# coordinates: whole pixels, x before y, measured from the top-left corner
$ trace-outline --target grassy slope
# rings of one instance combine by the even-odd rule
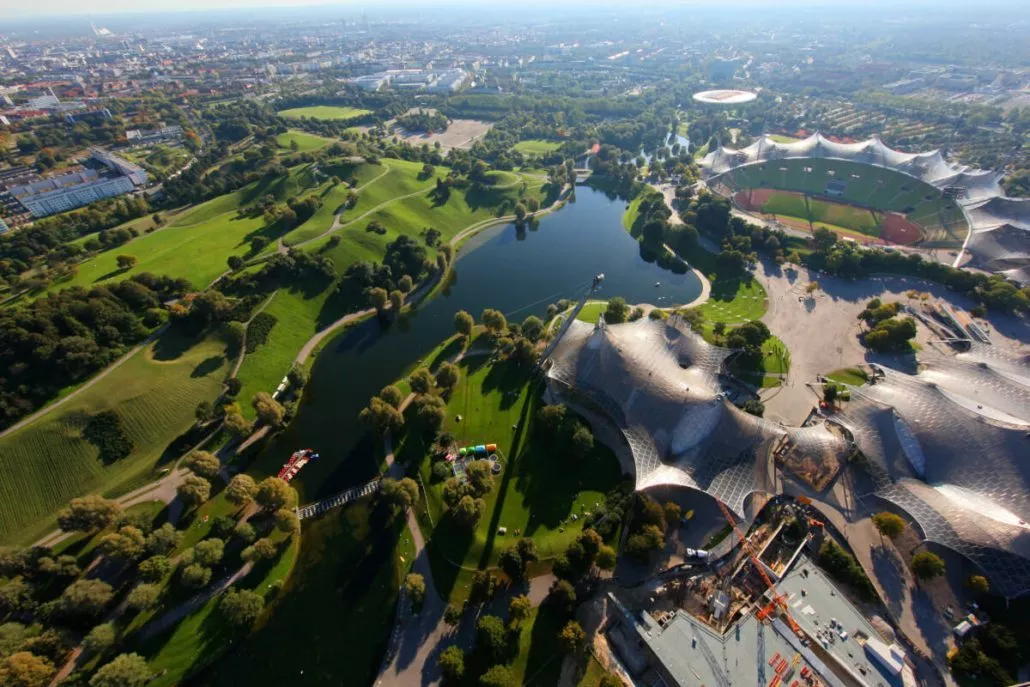
[[[383,527],[372,523],[367,501],[360,501],[341,510],[333,511],[318,519],[305,521],[300,555],[275,608],[249,639],[198,677],[201,684],[296,684],[302,670],[304,684],[371,684],[392,626],[398,587],[413,557],[409,534],[398,523]]]
[[[174,222],[163,229],[136,239],[128,245],[105,252],[81,264],[76,277],[56,286],[60,288],[76,285],[88,287],[97,282],[113,279],[121,279],[145,271],[188,279],[197,287],[204,287],[226,269],[226,259],[231,255],[246,255],[248,248],[246,240],[254,234],[270,235],[262,217],[238,219],[235,214],[239,208],[270,194],[281,200],[294,196],[314,184],[308,167],[298,167],[286,178],[258,181],[238,191],[212,199],[181,215]],[[127,271],[119,271],[115,258],[122,253],[138,257],[138,265]]]
[[[306,117],[318,119],[347,120],[362,116],[371,113],[368,110],[350,107],[326,106],[311,106],[283,110],[278,112],[279,115],[288,118],[295,118]]]
[[[28,544],[54,525],[53,512],[74,496],[95,492],[116,495],[155,477],[154,469],[173,456],[163,455],[170,442],[191,426],[196,403],[203,399],[212,400],[218,395],[227,366],[222,343],[208,339],[191,346],[176,334],[167,334],[72,401],[29,426],[0,439],[0,469],[6,477],[0,483],[0,541]],[[97,450],[81,436],[81,430],[90,415],[111,408],[119,415],[136,448],[130,456],[105,467],[97,459]]]
[[[493,565],[502,548],[515,539],[515,530],[534,538],[540,556],[551,557],[565,549],[581,529],[581,523],[568,519],[589,509],[619,482],[621,471],[612,453],[598,444],[588,457],[578,460],[563,454],[531,434],[535,410],[543,405],[538,388],[530,386],[527,371],[507,362],[489,364],[483,355],[461,361],[463,379],[450,398],[444,431],[452,432],[461,444],[497,443],[504,463],[504,472],[494,478],[495,488],[485,496],[486,510],[473,534],[446,518],[441,483],[431,481],[431,465],[418,438],[408,435],[398,455],[405,459],[422,460],[421,472],[428,491],[428,506],[435,525],[431,560],[434,564],[434,577],[442,596],[459,595],[455,567],[446,561],[458,562],[469,568]],[[497,535],[498,526],[508,528],[508,536]]]
[[[320,136],[297,130],[289,130],[289,131],[276,137],[276,142],[279,146],[288,150],[292,150],[292,143],[296,140],[298,147],[296,152],[309,152],[323,148],[333,142],[333,139]]]

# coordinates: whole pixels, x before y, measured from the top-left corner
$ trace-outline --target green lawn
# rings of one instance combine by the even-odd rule
[[[366,685],[372,683],[392,627],[398,587],[413,558],[413,549],[402,519],[387,526],[373,520],[368,501],[360,501],[304,523],[300,555],[275,606],[250,637],[197,677],[198,684],[343,684]]]
[[[155,146],[125,154],[127,158],[142,165],[150,167],[159,172],[165,173],[179,169],[189,160],[191,153],[184,148],[161,145]]]
[[[320,136],[297,130],[292,129],[287,132],[276,137],[276,142],[279,146],[288,150],[293,150],[293,142],[297,144],[296,152],[309,152],[323,148],[333,142],[333,139]]]
[[[541,139],[528,139],[517,142],[513,149],[525,155],[545,155],[559,149],[562,145],[560,142]]]
[[[113,279],[121,279],[143,272],[186,278],[196,287],[203,288],[227,269],[226,260],[231,255],[246,256],[249,250],[248,239],[257,234],[274,240],[276,227],[266,226],[262,216],[238,218],[237,209],[270,194],[280,200],[297,195],[314,185],[313,175],[307,165],[291,171],[289,176],[273,180],[262,180],[235,192],[212,199],[184,213],[163,229],[140,237],[127,245],[101,253],[81,264],[75,277],[54,287],[58,289],[76,285],[88,288],[95,283]],[[138,259],[137,265],[126,271],[118,270],[116,257],[123,254],[132,255]]]
[[[575,319],[592,324],[596,324],[601,314],[605,312],[607,305],[607,301],[592,301],[585,304]]]
[[[769,138],[778,143],[791,143],[795,142],[799,140],[798,138],[779,134],[768,134]]]
[[[710,299],[699,307],[707,322],[712,323],[721,322],[732,325],[759,319],[765,314],[767,307],[767,296],[765,290],[756,279],[722,279],[716,278],[712,283]]]
[[[633,232],[639,216],[639,207],[647,194],[641,192],[630,202],[622,217],[622,224],[627,231]]]
[[[311,106],[307,107],[294,108],[278,111],[279,115],[286,118],[298,118],[305,117],[317,119],[334,120],[348,120],[363,116],[372,113],[369,110],[343,106]]]
[[[484,497],[487,509],[473,533],[460,526],[447,515],[442,496],[442,483],[431,480],[431,463],[418,436],[407,435],[398,456],[406,460],[422,462],[420,470],[428,491],[428,506],[434,525],[430,560],[434,567],[434,578],[442,595],[460,594],[456,569],[448,560],[473,568],[493,565],[502,549],[516,539],[515,530],[533,538],[541,557],[551,557],[564,550],[581,530],[583,519],[571,520],[592,509],[621,479],[621,469],[613,454],[598,443],[588,456],[579,460],[560,451],[533,429],[535,411],[543,405],[540,386],[529,382],[528,370],[508,361],[490,364],[485,356],[474,356],[461,361],[463,377],[448,401],[448,416],[443,430],[451,432],[461,445],[497,443],[503,462],[503,473],[495,478],[495,488]],[[498,527],[507,527],[508,535],[498,535]]]
[[[863,386],[868,380],[868,373],[860,368],[854,367],[849,368],[843,368],[833,371],[825,376],[832,381],[855,386]]]
[[[55,525],[54,512],[72,497],[94,492],[113,496],[155,478],[159,469],[169,466],[179,452],[169,449],[172,442],[192,425],[197,402],[217,398],[228,366],[224,354],[224,344],[212,338],[193,343],[174,333],[167,333],[82,394],[40,420],[0,440],[0,469],[6,477],[0,483],[0,543],[30,543]],[[106,466],[97,461],[97,449],[80,435],[89,417],[107,408],[116,411],[136,448],[128,457]]]

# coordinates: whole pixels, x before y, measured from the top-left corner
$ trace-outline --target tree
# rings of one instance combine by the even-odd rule
[[[460,371],[457,365],[449,362],[444,362],[439,367],[435,376],[436,384],[443,389],[450,391],[457,385],[460,380]]]
[[[253,543],[257,537],[256,529],[249,522],[243,521],[235,525],[232,532],[232,535],[247,544]]]
[[[241,257],[237,255],[230,255],[227,259],[227,265],[233,272],[237,272],[245,266],[245,260]]]
[[[274,428],[279,428],[282,424],[285,412],[283,406],[268,393],[263,391],[255,393],[252,399],[252,405],[256,411],[258,418],[261,422]]]
[[[250,590],[239,590],[232,589],[219,601],[219,609],[225,619],[236,628],[245,629],[251,628],[260,616],[264,608],[264,598],[259,594]]]
[[[292,535],[298,533],[301,527],[299,517],[294,511],[287,509],[281,509],[276,511],[274,518],[276,528],[285,533]]]
[[[446,402],[438,396],[425,394],[416,399],[415,404],[415,413],[417,422],[425,431],[435,433],[441,428],[446,418],[446,413],[447,409]]]
[[[140,558],[145,552],[146,539],[141,530],[133,526],[123,526],[117,531],[104,536],[99,545],[100,550],[104,555],[118,558],[124,561],[131,561]]]
[[[99,615],[113,598],[113,590],[110,584],[95,579],[80,579],[68,586],[53,604],[52,609],[61,617],[95,617]]]
[[[570,620],[559,633],[559,640],[563,648],[566,653],[575,653],[582,647],[586,639],[586,635],[580,624],[576,621]]]
[[[504,665],[495,665],[488,670],[480,677],[479,682],[480,687],[517,687],[520,683],[513,675],[508,667]]]
[[[492,336],[498,336],[507,329],[507,322],[505,317],[500,311],[493,309],[485,309],[482,314],[481,320]]]
[[[242,506],[250,502],[254,497],[257,491],[257,485],[252,477],[242,473],[234,476],[230,481],[225,491],[227,500],[238,506]]]
[[[151,678],[150,670],[145,660],[139,655],[135,653],[121,654],[109,663],[100,668],[89,681],[90,687],[143,687]]]
[[[278,551],[277,547],[268,537],[257,540],[249,549],[252,549],[255,559],[269,560],[273,558],[277,555]]]
[[[989,581],[983,576],[979,575],[971,575],[966,581],[966,585],[968,589],[978,596],[986,595],[990,589]]]
[[[379,497],[385,503],[395,510],[406,510],[419,501],[419,491],[417,483],[411,478],[405,477],[398,481],[390,478],[383,479],[380,486]]]
[[[405,398],[399,388],[394,385],[388,385],[379,392],[379,398],[394,408],[398,409]]]
[[[210,582],[212,575],[212,570],[197,563],[193,563],[183,568],[180,574],[180,579],[184,586],[191,589],[199,589],[204,587]]]
[[[625,300],[621,297],[615,297],[608,301],[605,311],[605,322],[611,324],[618,324],[626,321],[629,313],[629,308]]]
[[[873,515],[872,518],[873,523],[881,535],[893,539],[900,535],[905,528],[905,522],[899,515],[889,512],[881,512]]]
[[[233,435],[239,438],[249,435],[252,430],[252,424],[247,420],[237,411],[226,412],[224,420],[224,427]]]
[[[128,607],[133,610],[139,611],[155,607],[161,595],[162,587],[156,584],[147,583],[143,583],[136,586],[129,594],[126,601]]]
[[[930,580],[944,573],[945,569],[945,563],[939,556],[931,552],[925,551],[917,553],[913,557],[911,563],[912,570],[916,577],[921,580]]]
[[[552,439],[557,438],[559,432],[565,422],[567,408],[563,405],[546,405],[538,410],[536,416],[537,423]]]
[[[549,590],[548,601],[553,604],[556,608],[565,613],[571,613],[575,605],[576,599],[576,595],[575,590],[571,583],[563,579],[556,579]]]
[[[400,289],[395,289],[389,293],[389,297],[391,308],[395,314],[399,314],[401,312],[404,302],[404,294]]]
[[[832,382],[824,384],[823,393],[823,398],[826,403],[830,405],[834,404],[838,395],[838,388],[836,384]]]
[[[209,481],[195,474],[188,472],[176,489],[178,495],[188,506],[193,507],[200,505],[209,499],[210,495],[211,485]]]
[[[138,571],[142,579],[151,582],[157,582],[167,575],[171,570],[171,561],[164,555],[156,555],[141,562],[138,567]]]
[[[212,405],[209,401],[204,400],[198,403],[195,410],[195,417],[198,423],[205,423],[211,420],[214,416],[214,409]]]
[[[221,561],[224,555],[225,546],[223,539],[211,538],[199,542],[193,549],[195,562],[208,567],[214,566]]]
[[[285,507],[292,507],[296,505],[297,499],[296,491],[285,481],[277,477],[268,477],[259,484],[255,497],[255,501],[264,508],[272,510],[278,510]]]
[[[477,636],[476,649],[482,651],[495,661],[501,661],[506,657],[508,650],[508,638],[504,623],[499,617],[492,615],[484,615],[479,618],[476,626]]]
[[[220,460],[210,452],[201,450],[195,450],[188,455],[184,462],[185,466],[193,472],[199,475],[210,479],[219,473],[221,466]]]
[[[743,406],[743,410],[748,413],[755,416],[760,417],[764,416],[765,407],[763,402],[757,399],[748,399]]]
[[[487,493],[493,488],[492,465],[488,460],[475,460],[466,464],[466,478],[474,496],[480,496]]]
[[[138,263],[138,259],[131,255],[118,255],[116,258],[116,263],[119,270],[126,271],[132,268]]]
[[[445,681],[452,683],[460,682],[465,672],[465,668],[464,653],[460,647],[453,644],[440,653],[438,660],[438,664],[442,675]]]
[[[454,516],[458,522],[471,529],[475,527],[479,520],[485,507],[485,502],[481,499],[473,499],[470,495],[466,495],[461,498],[453,509]]]
[[[375,287],[369,290],[369,301],[372,307],[380,314],[383,312],[389,299],[389,295],[387,291],[380,287]]]
[[[544,323],[538,316],[530,315],[523,322],[521,326],[521,330],[524,337],[530,341],[536,343],[541,337],[544,330]]]
[[[426,585],[422,575],[415,573],[409,573],[405,579],[405,590],[412,603],[413,608],[420,609],[424,600],[426,591]]]
[[[453,627],[458,625],[464,612],[464,604],[450,603],[446,608],[444,614],[444,622],[450,626]]]
[[[579,458],[583,458],[588,455],[594,446],[594,437],[589,427],[580,422],[576,422],[570,438],[570,447],[572,454]]]
[[[100,654],[113,646],[117,638],[117,633],[113,623],[104,623],[94,627],[86,636],[83,640],[83,645],[85,650],[93,654]]]
[[[98,495],[88,495],[83,497],[72,499],[68,507],[59,511],[57,517],[59,526],[65,531],[81,531],[88,532],[106,528],[115,522],[122,514],[122,509],[115,501],[106,499]]]
[[[459,310],[454,317],[454,325],[457,332],[461,335],[467,338],[470,338],[474,329],[475,322],[472,316],[467,311]]]
[[[595,562],[598,568],[609,572],[615,569],[617,561],[617,554],[614,548],[603,544],[599,549]]]
[[[417,394],[426,394],[431,391],[435,383],[435,379],[429,369],[424,367],[420,367],[409,376],[408,380],[413,392]]]
[[[372,397],[368,406],[359,412],[359,421],[366,427],[383,435],[400,429],[404,424],[404,417],[394,405],[379,397]]]
[[[624,684],[622,680],[616,676],[611,674],[606,674],[601,677],[598,687],[624,687]]]
[[[401,293],[406,295],[412,291],[413,285],[413,281],[410,275],[404,274],[398,281],[398,289]]]
[[[530,616],[533,607],[531,599],[525,595],[520,595],[513,598],[509,605],[509,624],[513,627],[517,628]]]
[[[12,687],[44,687],[48,685],[55,671],[54,665],[47,659],[33,654],[27,651],[18,651],[10,655],[0,663],[0,684]]]

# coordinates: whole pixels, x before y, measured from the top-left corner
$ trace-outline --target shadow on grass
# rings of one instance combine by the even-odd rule
[[[434,582],[438,592],[443,599],[449,598],[457,582],[461,564],[473,540],[473,530],[458,522],[450,513],[445,513],[434,529],[431,540],[427,549]]]
[[[207,376],[219,370],[225,362],[226,358],[222,355],[214,355],[206,358],[197,365],[190,374],[191,378],[198,378]]]
[[[558,641],[558,635],[568,619],[550,604],[544,603],[540,607],[531,631],[530,642],[522,684],[543,685],[559,685],[562,663],[562,654]]]
[[[176,326],[172,326],[156,339],[152,347],[152,358],[159,362],[171,362],[178,359],[203,339],[203,335],[198,335],[186,333]]]

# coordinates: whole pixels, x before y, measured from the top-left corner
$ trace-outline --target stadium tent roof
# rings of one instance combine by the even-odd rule
[[[781,437],[787,436],[814,459],[844,456],[845,443],[825,426],[787,428],[742,412],[722,397],[718,381],[719,370],[731,351],[709,345],[675,317],[666,322],[643,319],[627,324],[606,325],[602,318],[596,326],[575,321],[554,351],[548,377],[552,389],[562,396],[598,411],[615,425],[630,448],[637,489],[663,485],[678,485],[707,492],[745,519],[745,502],[750,493],[771,491],[766,483],[772,447]]]
[[[967,220],[970,233],[962,252],[968,251],[972,257],[971,266],[1000,273],[1019,282],[1030,283],[1030,199],[1015,199],[1004,197],[999,182],[1002,176],[995,172],[979,170],[947,162],[940,151],[921,153],[906,153],[892,149],[875,137],[861,142],[843,143],[832,141],[817,133],[801,141],[780,143],[765,135],[741,150],[721,147],[707,154],[701,162],[702,171],[706,178],[713,178],[745,165],[783,159],[824,158],[838,159],[883,167],[918,179],[954,196]],[[978,235],[1005,226],[1005,238]],[[961,264],[961,252],[954,265]]]
[[[876,484],[876,494],[912,515],[927,539],[957,551],[982,567],[1002,593],[1010,597],[1030,591],[1030,464],[1026,460],[1030,422],[1030,368],[1027,355],[1015,355],[987,346],[978,346],[963,355],[931,361],[916,376],[885,369],[883,378],[870,386],[854,389],[847,410],[834,418],[849,430],[868,462]]]

